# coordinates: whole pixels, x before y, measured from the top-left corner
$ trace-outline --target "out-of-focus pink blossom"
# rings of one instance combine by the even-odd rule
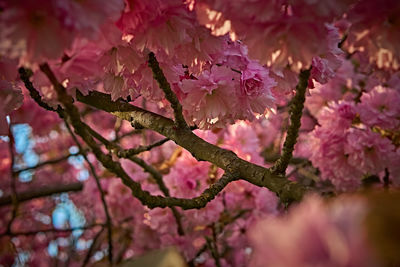
[[[266,148],[272,145],[276,138],[280,135],[281,131],[280,130],[282,125],[283,117],[278,114],[270,113],[268,117],[269,118],[265,118],[261,117],[253,123],[254,130],[256,131],[259,141],[261,147]],[[264,130],[268,128],[268,131]]]
[[[250,266],[350,266],[376,266],[376,260],[370,245],[367,240],[367,235],[363,222],[367,212],[367,207],[363,199],[344,197],[337,199],[331,203],[327,204],[321,198],[314,195],[307,197],[300,205],[293,207],[285,217],[271,217],[260,221],[250,228],[249,236],[253,249]]]
[[[6,115],[10,114],[13,110],[17,109],[21,106],[23,101],[23,97],[22,92],[20,88],[5,80],[0,80],[0,135],[8,135],[8,125],[6,119]]]
[[[18,45],[24,48],[18,56],[22,56],[22,51],[25,50],[29,59],[38,60],[45,58],[56,58],[62,56],[63,50],[71,45],[73,40],[73,34],[71,31],[64,29],[62,24],[57,17],[53,1],[45,1],[28,0],[24,1],[12,1],[7,4],[5,11],[1,13],[0,21],[2,25],[2,29],[5,38],[11,41],[12,45]]]
[[[170,170],[169,174],[164,177],[165,183],[170,187],[171,195],[178,197],[192,197],[196,196],[202,192],[207,186],[207,182],[209,169],[210,164],[206,162],[201,162],[199,163],[188,153],[184,151],[177,161],[174,167]]]
[[[124,0],[100,0],[102,1],[94,0],[79,1],[57,0],[54,3],[57,16],[61,22],[63,27],[75,31],[79,32],[79,34],[88,38],[92,39],[96,38],[103,23],[108,20],[115,21],[120,17],[124,7]]]
[[[18,61],[15,59],[11,59],[7,57],[2,55],[0,58],[0,78],[1,80],[14,81],[17,79],[18,75],[17,69]]]
[[[11,170],[10,165],[11,167],[11,160],[9,150],[8,142],[6,142],[0,139],[0,187],[2,190],[6,190],[6,188],[9,188],[10,179],[9,178],[11,174],[10,172]]]
[[[351,23],[348,40],[350,48],[360,50],[371,61],[376,63],[379,68],[389,68],[398,69],[400,65],[400,24],[397,15],[400,10],[400,2],[396,0],[387,0],[381,1],[367,0],[363,0],[357,2],[349,12],[347,18]]]
[[[135,35],[134,42],[138,50],[142,51],[146,48],[152,51],[156,51],[160,49],[164,50],[167,54],[173,53],[175,46],[186,41],[189,41],[188,30],[191,26],[192,21],[185,7],[180,1],[172,0],[163,2],[161,1],[147,1],[133,0],[128,2],[127,10],[122,16],[119,22],[120,27],[124,33]]]
[[[199,73],[207,62],[211,60],[211,55],[220,50],[222,43],[220,39],[211,35],[210,31],[199,25],[194,12],[189,10],[187,6],[181,1],[177,0],[159,1],[145,1],[133,0],[128,2],[126,11],[122,16],[118,24],[122,30],[126,35],[133,35],[132,44],[140,51],[149,50],[154,52],[158,58],[160,52],[165,55],[176,64],[183,64],[189,67],[192,73]]]
[[[199,17],[209,16],[211,11],[221,12],[222,15],[217,20],[203,21],[209,24],[212,23],[222,25],[224,20],[229,20],[232,31],[250,47],[249,53],[253,58],[258,59],[263,63],[273,64],[278,69],[284,68],[287,64],[291,64],[295,70],[311,65],[312,57],[327,53],[329,49],[329,42],[326,38],[329,31],[325,28],[324,23],[330,23],[335,17],[339,17],[345,10],[352,1],[341,1],[335,4],[317,3],[313,1],[288,2],[284,1],[271,1],[267,2],[263,1],[199,1],[197,12]],[[318,14],[317,10],[324,11]]]
[[[17,46],[21,47],[19,56],[27,56],[27,59],[32,61],[60,58],[63,54],[64,50],[70,48],[75,38],[80,37],[88,39],[96,39],[101,32],[101,28],[107,20],[117,20],[123,8],[123,0],[107,1],[85,1],[81,2],[67,1],[41,1],[23,0],[25,1],[8,2],[5,7],[0,18],[0,22],[2,25],[2,35],[5,39],[10,41],[10,46]]]

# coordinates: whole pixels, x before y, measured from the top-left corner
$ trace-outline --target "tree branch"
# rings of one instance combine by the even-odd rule
[[[135,163],[143,168],[145,172],[147,172],[152,175],[160,189],[166,197],[170,197],[169,189],[166,186],[163,180],[162,176],[155,168],[150,165],[148,165],[145,161],[138,157],[134,156],[134,153],[128,153],[116,144],[113,142],[109,141],[86,124],[82,122],[82,124],[92,136],[98,140],[105,145],[105,147],[115,153],[119,157],[128,159]],[[178,235],[184,235],[183,227],[181,221],[181,216],[175,207],[171,207],[174,216],[177,223]],[[154,147],[160,145],[169,140],[163,139],[161,141],[149,146],[147,147]]]
[[[89,160],[86,154],[86,153],[73,132],[67,121],[65,119],[65,124],[67,128],[68,131],[78,147],[80,152],[81,152],[84,159],[87,163],[94,179],[95,179],[96,185],[99,191],[103,207],[106,217],[106,223],[108,239],[108,244],[109,246],[108,250],[109,254],[108,255],[109,262],[112,267],[113,263],[113,254],[112,233],[112,222],[111,218],[105,198],[105,195],[104,191],[101,186],[99,177],[97,175],[96,171],[94,167]]]
[[[172,120],[166,118],[151,112],[146,111],[123,101],[112,102],[109,95],[104,94],[97,92],[92,92],[87,96],[83,96],[78,91],[77,96],[78,100],[113,114],[132,123],[137,123],[145,127],[156,131],[176,142],[179,145],[189,150],[197,159],[206,160],[225,170],[225,175],[218,181],[205,190],[200,196],[190,199],[183,199],[171,197],[152,196],[149,192],[142,190],[141,185],[130,178],[123,169],[119,162],[113,161],[112,157],[103,153],[81,122],[79,112],[73,104],[73,99],[69,96],[53,74],[49,71],[48,76],[53,84],[57,92],[59,100],[65,107],[66,111],[69,115],[73,126],[77,134],[83,138],[83,139],[93,152],[98,160],[108,169],[119,177],[125,185],[131,189],[133,196],[140,200],[144,204],[151,208],[179,206],[185,209],[202,208],[210,201],[230,182],[235,180],[239,177],[256,185],[266,187],[277,194],[283,202],[289,202],[295,200],[300,200],[305,192],[305,188],[297,183],[289,181],[271,173],[268,169],[248,162],[239,158],[231,151],[223,149],[208,143],[195,135],[188,129],[181,129],[177,128]]]
[[[307,89],[308,81],[310,74],[310,69],[301,71],[299,78],[299,82],[296,88],[296,94],[291,101],[289,113],[290,115],[290,124],[287,133],[283,148],[282,154],[278,160],[277,160],[272,168],[272,172],[275,174],[284,174],[292,157],[293,150],[295,145],[297,141],[298,134],[301,123],[302,111],[304,106],[306,89]]]
[[[266,187],[277,194],[284,202],[296,201],[300,200],[305,192],[305,188],[297,183],[287,180],[265,168],[251,163],[241,159],[233,152],[213,145],[205,141],[197,136],[189,130],[176,128],[173,121],[157,114],[139,108],[123,101],[112,102],[109,95],[98,92],[90,92],[89,95],[85,96],[77,92],[77,99],[81,102],[111,113],[118,117],[126,120],[130,122],[136,122],[144,127],[155,131],[169,138],[182,147],[188,150],[196,159],[208,161],[225,170],[247,181],[256,185]]]
[[[98,241],[105,228],[104,229],[104,225],[100,230],[94,237],[87,253],[86,254],[85,258],[81,266],[84,267],[88,264],[92,255],[94,251]]]
[[[116,145],[108,141],[95,131],[81,121],[78,109],[72,104],[73,102],[72,98],[66,93],[65,89],[57,80],[54,74],[47,64],[43,64],[39,67],[46,75],[52,83],[57,92],[59,101],[63,103],[74,127],[76,132],[82,137],[92,150],[96,156],[102,163],[105,167],[104,161],[107,156],[103,154],[96,144],[92,137],[87,134],[89,131],[111,148]],[[109,255],[112,255],[111,236],[111,228],[110,226],[111,220],[104,197],[104,192],[103,192],[97,176],[93,167],[87,158],[86,154],[82,154],[90,167],[101,195],[108,222],[109,222],[109,228],[110,248]],[[138,197],[144,193],[150,196],[148,192],[142,190],[140,184],[133,181],[130,178],[122,168],[120,164],[116,165],[110,158],[107,158],[112,162],[114,166],[118,166],[120,170],[120,174],[126,179],[122,179],[127,186],[128,181],[135,185],[136,190],[131,192],[136,192],[136,197],[144,204],[146,204],[143,199]],[[171,207],[178,224],[178,232],[181,236],[184,234],[179,212],[173,207]],[[161,176],[156,176],[155,178],[158,182],[158,184],[166,197],[169,197],[169,191],[163,182]],[[66,120],[65,119],[67,127],[78,146],[83,151],[78,141],[72,132]],[[112,256],[110,256],[110,263],[112,263]]]
[[[67,184],[48,186],[38,189],[18,193],[17,198],[18,202],[22,202],[42,197],[50,196],[54,194],[58,194],[66,192],[72,192],[81,191],[83,188],[83,184],[79,182]],[[0,206],[3,206],[12,204],[12,197],[10,196],[0,197]]]

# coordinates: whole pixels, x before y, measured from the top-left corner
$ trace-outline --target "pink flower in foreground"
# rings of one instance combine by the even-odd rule
[[[325,203],[320,197],[314,195],[307,197],[300,205],[293,207],[285,217],[270,217],[260,221],[250,229],[249,236],[253,249],[250,265],[254,267],[259,266],[326,266],[330,267],[371,266],[377,266],[368,241],[363,223],[367,210],[366,204],[362,199],[354,198],[340,198],[329,204]]]
[[[270,90],[276,83],[268,75],[268,70],[255,62],[250,62],[242,73],[232,69],[228,66],[214,66],[209,70],[204,71],[197,79],[184,79],[181,83],[180,89],[183,93],[182,98],[182,104],[186,118],[198,125],[201,129],[206,129],[223,126],[227,124],[231,124],[238,119],[254,119],[254,113],[264,114],[265,110],[273,107],[274,98]]]
[[[256,62],[253,61],[248,64],[246,68],[242,73],[240,87],[240,94],[239,98],[243,106],[248,106],[247,110],[250,110],[255,113],[262,114],[265,112],[266,108],[272,108],[274,105],[274,98],[271,92],[271,88],[275,86],[276,82],[271,78],[270,79],[268,70]],[[249,117],[252,118],[251,113]]]
[[[197,80],[183,80],[181,86],[182,92],[186,94],[185,98],[181,101],[186,118],[190,121],[192,121],[201,128],[206,129],[217,125],[224,126],[228,123],[233,123],[233,115],[238,106],[237,98],[235,96],[236,87],[241,75],[233,71],[230,68],[213,66],[210,71],[204,71]]]

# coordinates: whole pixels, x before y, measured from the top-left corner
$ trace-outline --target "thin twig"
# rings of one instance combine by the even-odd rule
[[[95,236],[92,241],[91,246],[90,246],[88,251],[82,264],[82,267],[84,267],[88,264],[91,257],[96,247],[97,243],[98,240],[104,230],[104,227],[108,224],[106,223],[101,225],[103,226],[102,228]],[[128,217],[118,222],[119,225],[125,222],[129,221],[133,219],[132,217]]]
[[[95,171],[94,167],[88,159],[85,151],[82,147],[68,124],[66,116],[64,116],[65,111],[59,107],[57,110],[51,110],[57,112],[60,117],[64,119],[66,126],[68,130],[78,147],[80,152],[89,166],[91,172],[96,182],[96,185],[100,193],[101,199],[105,213],[107,222],[108,239],[109,241],[108,258],[111,266],[113,264],[112,257],[112,224],[111,217],[109,213],[107,204],[105,200],[105,194],[101,187],[100,181]],[[58,94],[59,101],[67,107],[73,106],[73,99],[66,93],[65,89],[59,82],[47,63],[45,63],[40,65],[40,69],[48,78],[53,85]],[[31,83],[29,86],[29,78],[27,82],[25,77],[24,84],[28,83],[28,86],[31,88],[30,91],[36,91]],[[75,116],[78,116],[80,119],[80,113],[75,107]],[[33,99],[38,102],[42,101],[39,94],[39,97]],[[21,76],[25,73],[21,67],[20,72]]]
[[[88,264],[91,257],[97,244],[97,242],[99,238],[103,232],[105,228],[103,226],[100,231],[96,234],[92,241],[91,246],[89,248],[88,252],[87,252],[84,260],[81,266],[84,267]]]
[[[160,189],[166,197],[170,197],[170,193],[163,180],[163,178],[161,174],[152,166],[147,164],[145,161],[140,158],[133,155],[130,156],[126,158],[130,159],[133,163],[134,162],[140,166],[147,172],[151,174],[156,181],[157,184]],[[173,214],[177,223],[178,234],[180,235],[184,235],[184,232],[181,220],[181,215],[176,208],[177,207],[171,207]]]
[[[65,155],[58,158],[52,159],[42,162],[41,162],[34,166],[27,167],[22,169],[16,170],[15,171],[16,174],[21,174],[19,173],[31,170],[35,170],[44,166],[49,165],[56,164],[66,160],[72,157],[80,156],[82,154],[79,152],[75,153],[69,153]]]
[[[143,160],[141,158],[137,157],[132,153],[124,153],[124,150],[114,143],[109,141],[100,134],[94,130],[86,124],[82,122],[82,124],[92,136],[98,140],[105,145],[107,149],[114,151],[117,155],[117,156],[128,159],[137,164],[143,168],[145,172],[147,172],[152,175],[160,189],[166,197],[170,197],[170,193],[164,182],[161,174],[152,166],[148,164]],[[179,235],[184,235],[184,232],[181,220],[181,216],[175,207],[171,207],[173,214],[177,223],[177,229]],[[153,147],[158,146],[168,141],[164,139],[159,142],[149,146],[146,146],[150,149]]]
[[[383,185],[385,190],[388,190],[389,188],[390,181],[389,178],[390,174],[388,168],[385,168],[385,173],[383,179]]]
[[[111,141],[116,142],[117,142],[122,139],[126,137],[127,137],[137,134],[139,134],[143,131],[141,130],[135,130],[137,129],[130,131],[126,133],[119,135],[121,136],[116,136],[114,140]]]
[[[161,68],[160,67],[158,62],[153,52],[150,52],[149,55],[148,65],[152,70],[154,79],[158,82],[159,87],[164,91],[166,98],[171,104],[174,111],[175,122],[180,128],[185,129],[189,128],[183,116],[182,111],[182,107],[177,98],[175,94],[172,90]]]
[[[32,74],[32,72],[22,67],[20,69],[19,67],[19,72],[21,80],[24,82],[25,86],[28,90],[30,92],[30,96],[34,99],[37,104],[43,108],[50,111],[54,111],[58,110],[50,106],[42,100],[42,97],[41,97],[39,92],[34,88],[33,84],[32,84],[29,79]]]
[[[162,145],[171,139],[167,138],[165,138],[161,140],[149,145],[145,146],[138,146],[140,147],[130,149],[122,150],[118,152],[118,156],[121,157],[126,158],[132,155],[136,155],[143,152],[151,150],[151,149]]]
[[[205,239],[206,239],[206,243],[209,249],[217,267],[219,267],[221,266],[220,261],[220,259],[217,246],[215,245],[217,244],[213,244],[213,242],[211,238],[206,236]]]
[[[95,223],[88,225],[79,227],[67,228],[63,229],[61,228],[53,228],[41,229],[29,231],[22,231],[18,232],[4,233],[0,235],[0,237],[3,236],[7,235],[12,236],[28,236],[35,235],[41,233],[52,233],[50,232],[59,233],[70,232],[90,229],[97,226],[104,226],[107,224],[101,223]]]
[[[106,201],[105,200],[105,195],[104,191],[101,186],[100,182],[100,178],[98,177],[95,169],[93,165],[89,160],[87,157],[86,153],[73,132],[66,120],[65,119],[65,124],[67,128],[68,131],[78,147],[81,152],[84,159],[87,163],[92,174],[95,180],[97,188],[99,190],[102,203],[106,218],[107,223],[106,223],[108,238],[108,246],[109,244],[108,253],[109,251],[108,258],[111,266],[112,264],[113,266],[113,254],[112,233],[112,223],[111,218]]]
[[[14,151],[15,147],[15,142],[14,137],[12,131],[12,125],[13,124],[9,123],[8,135],[9,139],[9,151],[11,160],[10,167],[10,171],[11,175],[10,178],[11,179],[10,184],[11,193],[12,209],[12,216],[10,220],[7,225],[6,232],[7,233],[11,233],[11,231],[12,225],[17,216],[18,209],[19,205],[18,197],[16,187],[16,183],[17,175],[14,171],[15,161],[15,155]]]
[[[240,210],[235,216],[231,216],[227,218],[229,219],[224,218],[223,220],[219,219],[219,222],[215,225],[209,225],[209,227],[214,227],[213,234],[217,236],[223,232],[225,227],[234,222],[245,214],[251,211],[252,210],[245,209],[244,210]],[[207,250],[208,245],[206,242],[200,249],[196,254],[188,263],[189,266],[195,266],[194,263],[197,258],[204,252]]]

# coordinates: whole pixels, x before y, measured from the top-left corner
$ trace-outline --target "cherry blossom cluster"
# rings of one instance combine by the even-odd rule
[[[337,195],[375,189],[392,203],[398,203],[397,189],[400,184],[400,25],[398,17],[400,2],[395,0],[350,0],[328,1],[296,0],[153,0],[22,0],[0,2],[0,215],[0,266],[22,265],[47,266],[62,263],[66,265],[119,264],[122,260],[171,246],[176,246],[190,266],[397,266],[400,260],[386,248],[379,255],[379,240],[390,237],[375,222],[395,218],[382,214],[380,198],[361,196],[340,196],[328,202],[316,195]],[[178,205],[151,205],[135,195],[171,200],[188,200],[209,197],[211,188],[227,177],[232,174],[231,180],[201,209],[186,209]],[[304,198],[300,204],[282,197],[295,186]],[[203,147],[216,149],[213,155],[198,153]],[[251,178],[240,166],[251,166]],[[97,101],[98,106],[89,104],[81,99]],[[130,114],[115,107],[129,107]],[[283,161],[283,172],[275,167]],[[155,71],[150,56],[160,69]],[[132,114],[142,116],[141,124]],[[254,178],[264,170],[262,179]],[[200,146],[196,151],[189,143]],[[237,156],[236,162],[226,160]],[[313,190],[315,195],[304,195]]]

